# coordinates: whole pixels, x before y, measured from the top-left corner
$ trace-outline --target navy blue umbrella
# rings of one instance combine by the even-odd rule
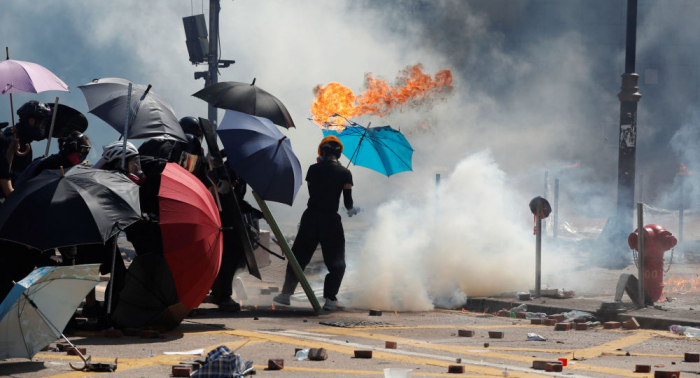
[[[229,167],[245,180],[262,199],[287,204],[291,206],[302,183],[302,172],[300,164],[292,149],[291,142],[270,120],[231,110],[227,110],[217,132],[223,144],[227,154]]]

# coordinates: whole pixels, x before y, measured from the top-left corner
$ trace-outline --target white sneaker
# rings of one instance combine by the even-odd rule
[[[323,307],[324,310],[329,311],[343,310],[345,307],[339,304],[338,301],[334,301],[327,298],[326,297],[326,301]]]
[[[290,301],[291,295],[289,294],[280,293],[273,298],[273,301],[283,305],[287,305],[288,306],[290,305]]]

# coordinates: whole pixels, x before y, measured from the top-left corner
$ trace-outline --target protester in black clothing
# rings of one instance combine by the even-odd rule
[[[10,126],[3,131],[4,138],[11,144],[17,139],[19,148],[10,164],[10,173],[12,180],[16,179],[33,161],[33,155],[30,143],[34,141],[39,141],[47,138],[48,134],[47,128],[52,112],[50,108],[44,104],[36,101],[29,101],[20,107],[17,111],[20,120],[16,126],[16,135],[14,130]]]
[[[232,312],[236,312],[240,311],[240,305],[230,297],[233,293],[232,286],[236,271],[245,267],[245,259],[243,241],[233,230],[223,230],[223,244],[222,259],[220,269],[211,291],[212,302],[218,305],[221,310]],[[226,164],[230,178],[234,180],[233,187],[242,215],[249,215],[253,219],[263,219],[263,213],[254,208],[244,199],[246,192],[247,183],[232,170]],[[223,210],[221,214],[222,222],[228,224],[233,223],[230,217],[237,216],[233,211],[233,204],[228,202],[232,200],[230,196],[221,196],[221,205]],[[229,222],[226,221],[228,217]]]
[[[84,134],[78,131],[73,131],[66,137],[58,139],[59,152],[44,158],[38,158],[34,160],[14,182],[14,188],[19,188],[28,180],[38,175],[45,170],[66,169],[84,162],[92,147],[89,138]]]
[[[141,145],[138,149],[141,156],[148,156],[163,159],[169,162],[179,163],[182,155],[183,149],[189,143],[185,143],[166,136],[162,136],[149,139]],[[180,125],[185,134],[189,134],[201,141],[203,134],[198,120],[194,117],[183,117],[180,121]]]
[[[337,296],[345,270],[345,237],[340,215],[338,214],[340,195],[343,194],[345,207],[348,211],[348,215],[355,215],[351,193],[353,184],[351,172],[336,161],[340,156],[343,146],[337,137],[329,136],[323,139],[319,147],[320,162],[310,166],[306,178],[310,195],[306,210],[302,216],[299,229],[293,245],[292,250],[301,268],[304,269],[310,261],[317,246],[321,244],[324,262],[329,272],[325,278],[324,286],[325,310],[335,310],[344,308],[337,301]],[[299,282],[289,264],[286,271],[282,293],[273,299],[277,302],[286,305],[290,305],[290,298]]]

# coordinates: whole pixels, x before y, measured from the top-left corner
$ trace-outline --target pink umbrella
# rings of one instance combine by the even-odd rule
[[[10,99],[13,130],[15,126],[12,93],[39,93],[45,91],[52,90],[69,91],[68,86],[50,71],[42,66],[34,63],[12,60],[9,59],[9,51],[6,46],[6,60],[0,62],[0,94],[10,93]]]

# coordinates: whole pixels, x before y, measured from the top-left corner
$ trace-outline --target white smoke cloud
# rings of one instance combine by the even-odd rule
[[[377,210],[375,223],[369,232],[364,247],[356,258],[350,260],[351,269],[346,280],[347,290],[353,292],[350,305],[363,308],[369,307],[390,310],[430,310],[434,305],[451,308],[463,305],[467,295],[478,296],[496,294],[520,288],[527,289],[533,281],[533,241],[529,210],[489,152],[485,151],[466,157],[458,163],[453,172],[442,182],[438,189],[425,191],[422,197],[401,196],[382,205]]]

